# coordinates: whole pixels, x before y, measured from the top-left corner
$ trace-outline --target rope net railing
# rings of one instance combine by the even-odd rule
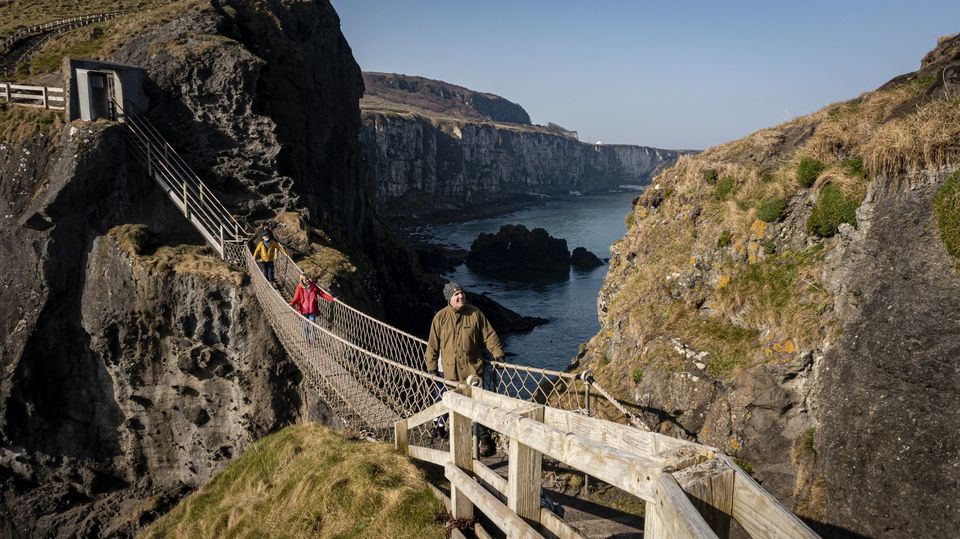
[[[601,387],[595,383],[589,371],[577,374],[549,370],[508,363],[490,361],[483,382],[483,388],[508,396],[591,415],[597,411],[591,408],[591,402],[603,402],[633,426],[646,427]],[[390,362],[409,369],[418,376],[426,376],[424,356],[426,341],[395,328],[340,301],[321,301],[317,324],[358,348],[378,358],[390,358]],[[274,265],[274,277],[280,290],[293,291],[299,281],[301,269],[286,253],[278,252]],[[432,404],[440,395],[432,394],[430,399],[417,399],[413,407],[407,406],[405,414],[415,413]],[[404,391],[404,385],[380,391]],[[394,396],[386,400],[392,402],[403,400]],[[378,373],[374,375],[378,380],[384,376]]]

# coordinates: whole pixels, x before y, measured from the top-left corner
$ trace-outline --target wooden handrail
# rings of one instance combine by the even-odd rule
[[[475,507],[496,523],[508,537],[527,535],[528,527],[541,528],[561,537],[579,537],[579,532],[555,515],[540,507],[540,457],[547,456],[577,470],[591,475],[646,501],[644,537],[728,538],[731,518],[737,521],[752,537],[813,539],[818,536],[725,456],[714,448],[515,399],[473,387],[462,387],[445,392],[439,404],[395,424],[397,448],[412,457],[442,466],[451,482],[451,507],[455,518],[471,518]],[[470,455],[475,442],[470,434],[474,421],[503,434],[508,440],[508,478],[504,478]],[[442,414],[443,408],[449,409],[450,452],[409,445],[407,432]]]

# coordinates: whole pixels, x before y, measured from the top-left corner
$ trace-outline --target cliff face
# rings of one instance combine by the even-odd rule
[[[221,263],[126,153],[121,127],[100,122],[67,126],[55,134],[0,143],[0,200],[6,209],[0,227],[0,250],[5,260],[0,299],[2,338],[0,385],[0,536],[68,536],[131,535],[187,492],[200,485],[258,437],[302,416],[323,420],[325,413],[273,336],[242,276]],[[313,231],[310,240],[348,250],[358,265],[364,298],[382,313],[403,310],[409,317],[431,308],[426,300],[410,301],[407,310],[396,306],[406,295],[442,298],[416,276],[416,262],[373,220],[370,185],[360,166],[358,101],[362,88],[360,73],[339,30],[338,18],[328,2],[202,2],[189,0],[117,21],[117,28],[136,24],[111,53],[109,59],[146,67],[149,117],[250,229],[265,222],[282,234],[292,233],[272,218],[289,209]],[[376,300],[385,286],[395,292],[383,303]]]
[[[199,486],[256,438],[297,416],[301,407],[298,372],[286,359],[240,276],[197,246],[191,256],[170,253],[167,246],[141,257],[121,250],[122,235],[106,231],[120,223],[147,223],[158,237],[190,242],[196,239],[146,177],[125,163],[122,133],[117,126],[67,127],[58,148],[47,139],[3,146],[3,204],[13,212],[0,231],[0,244],[8,261],[0,318],[4,324],[0,394],[0,482],[0,529],[3,536],[129,534],[191,488]]]
[[[956,219],[957,201],[943,198],[960,180],[960,155],[951,141],[960,135],[960,102],[942,74],[960,64],[960,36],[943,39],[917,70],[856,99],[678,161],[635,201],[627,237],[613,245],[609,271],[597,305],[602,328],[579,361],[643,410],[647,422],[659,430],[713,445],[735,456],[767,488],[827,536],[944,536],[960,524],[952,501],[960,491],[959,438],[953,409],[960,400],[960,342],[956,330],[960,305],[960,261],[948,253],[959,232],[944,228]]]
[[[552,195],[615,188],[621,185],[642,185],[656,172],[677,159],[679,152],[638,146],[586,144],[543,128],[427,116],[416,114],[363,110],[361,140],[367,162],[377,180],[377,204],[388,214],[409,216],[413,213],[423,216],[523,195]]]

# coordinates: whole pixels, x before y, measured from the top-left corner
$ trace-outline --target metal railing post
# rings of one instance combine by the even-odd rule
[[[184,179],[183,184],[183,195],[184,209],[185,215],[189,220],[190,216],[188,202],[188,194],[186,181]]]
[[[144,141],[144,144],[146,152],[147,170],[149,176],[153,177],[152,167],[152,163],[151,146],[147,141]]]
[[[219,226],[219,237],[221,248],[221,256],[222,260],[226,260],[226,254],[224,236],[224,232],[223,225],[222,222]]]

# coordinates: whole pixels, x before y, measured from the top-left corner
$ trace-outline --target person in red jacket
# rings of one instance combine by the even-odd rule
[[[312,323],[316,323],[317,317],[319,313],[319,300],[334,301],[334,297],[320,289],[306,273],[301,273],[300,277],[300,281],[297,286],[290,304],[300,314]],[[313,326],[304,320],[304,331],[305,337],[309,343],[313,343],[314,337]]]

